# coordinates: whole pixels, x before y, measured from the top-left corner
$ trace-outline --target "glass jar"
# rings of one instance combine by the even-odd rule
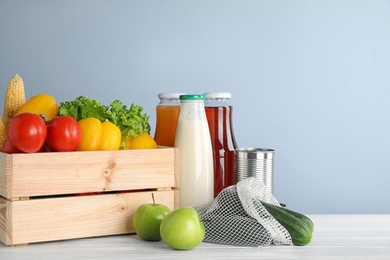
[[[166,146],[173,147],[176,133],[176,129],[180,112],[180,103],[179,96],[183,93],[161,93],[157,95],[160,100],[159,104],[156,107],[156,127],[155,132],[154,139],[158,145],[162,146]]]

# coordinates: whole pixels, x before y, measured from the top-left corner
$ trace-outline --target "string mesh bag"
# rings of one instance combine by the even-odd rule
[[[271,244],[280,245],[292,245],[291,237],[289,233],[262,205],[262,201],[275,205],[280,206],[280,205],[273,195],[267,190],[265,184],[259,179],[252,176],[222,190],[212,202],[205,205],[196,207],[197,210],[203,221],[206,232],[204,242],[241,246],[248,246],[253,247],[271,245]]]

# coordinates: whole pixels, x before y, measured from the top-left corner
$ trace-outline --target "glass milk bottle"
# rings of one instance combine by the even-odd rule
[[[213,159],[212,148],[209,130],[204,108],[205,99],[205,95],[180,95],[181,108],[176,133],[175,142],[174,147],[179,148],[180,160],[180,179],[179,183],[180,197],[180,206],[194,206],[211,202],[214,198],[214,182]]]
[[[229,103],[231,96],[231,94],[227,92],[214,92],[212,93],[205,93],[206,98],[205,109],[206,114],[209,126],[213,151],[214,169],[214,198],[218,195],[221,190],[229,186],[236,184],[235,161],[235,151],[237,146],[233,131],[232,120],[232,107]]]
[[[173,147],[174,143],[179,114],[180,114],[180,102],[179,97],[182,93],[161,93],[157,95],[160,100],[159,104],[156,107],[156,127],[155,132],[154,139],[158,145],[165,146]]]

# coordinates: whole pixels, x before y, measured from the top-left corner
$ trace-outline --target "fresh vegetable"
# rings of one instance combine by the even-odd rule
[[[311,219],[306,216],[306,215],[299,213],[295,211],[293,211],[285,207],[277,207],[280,208],[284,211],[294,216],[303,222],[305,222],[310,231],[313,232],[314,230],[314,225]],[[267,206],[268,205],[264,206],[267,207]]]
[[[10,141],[9,142],[9,138],[6,138],[4,141],[1,151],[5,153],[21,153],[21,151],[14,147]]]
[[[106,122],[101,123],[101,133],[100,140],[98,148],[98,150],[117,150],[120,148],[121,142],[121,132],[120,130],[117,126],[110,122],[106,121]]]
[[[46,120],[49,121],[58,115],[58,106],[54,97],[50,95],[46,94],[39,94],[32,97],[26,101],[21,108],[17,111],[16,115],[18,115],[24,113],[31,113],[40,115],[44,115]]]
[[[312,233],[314,229],[313,222],[306,216],[297,212],[292,211],[288,209],[263,202],[260,202],[270,214],[289,232],[292,239],[293,244],[300,246],[306,245],[311,242],[312,237]]]
[[[8,85],[5,98],[3,114],[3,120],[6,127],[10,121],[15,115],[25,102],[25,95],[24,84],[22,78],[17,74],[11,78]]]
[[[118,150],[120,146],[121,142],[121,131],[117,126],[110,122],[106,121],[101,124],[100,120],[94,117],[87,118],[81,119],[78,123],[80,127],[82,137],[80,142],[76,149],[80,151],[108,150]]]
[[[153,138],[147,133],[144,133],[140,134],[136,137],[131,137],[126,141],[125,145],[125,149],[152,149],[157,148],[157,144]]]
[[[78,123],[80,127],[82,134],[82,138],[79,144],[76,149],[76,150],[83,151],[93,151],[98,149],[99,141],[100,143],[101,129],[101,123],[99,119],[92,117],[88,118],[85,118],[80,120]]]
[[[109,106],[102,105],[98,100],[92,100],[85,96],[79,96],[74,101],[60,102],[59,115],[66,115],[71,116],[78,121],[87,118],[94,117],[98,119],[102,122],[108,121],[119,127],[121,134],[121,148],[125,148],[125,142],[131,137],[136,137],[140,134],[150,132],[150,127],[148,122],[149,116],[142,112],[143,108],[133,103],[129,108],[120,101],[118,100],[113,101]]]
[[[47,133],[47,129],[45,120],[40,116],[36,114],[30,113],[24,113],[15,116],[10,122],[8,126],[7,135],[12,145],[19,150],[23,152],[29,153],[33,153],[39,151],[42,147],[45,141]]]
[[[7,136],[7,132],[6,127],[2,119],[0,117],[0,150],[1,150]]]
[[[69,116],[58,116],[50,120],[47,124],[47,132],[46,143],[51,149],[53,151],[63,152],[68,151],[74,151],[79,144],[81,140],[81,129],[77,121],[73,117]]]

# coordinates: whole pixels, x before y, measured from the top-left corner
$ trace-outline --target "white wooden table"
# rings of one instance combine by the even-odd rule
[[[202,243],[193,250],[179,251],[171,249],[162,242],[148,242],[140,240],[136,235],[125,235],[95,238],[79,239],[65,241],[31,244],[26,246],[10,247],[0,244],[0,260],[15,259],[104,259],[219,259],[312,259],[390,259],[390,215],[309,215],[313,220],[315,227],[312,243],[303,247],[293,246],[270,246],[253,248],[247,247],[237,247],[206,243]]]

